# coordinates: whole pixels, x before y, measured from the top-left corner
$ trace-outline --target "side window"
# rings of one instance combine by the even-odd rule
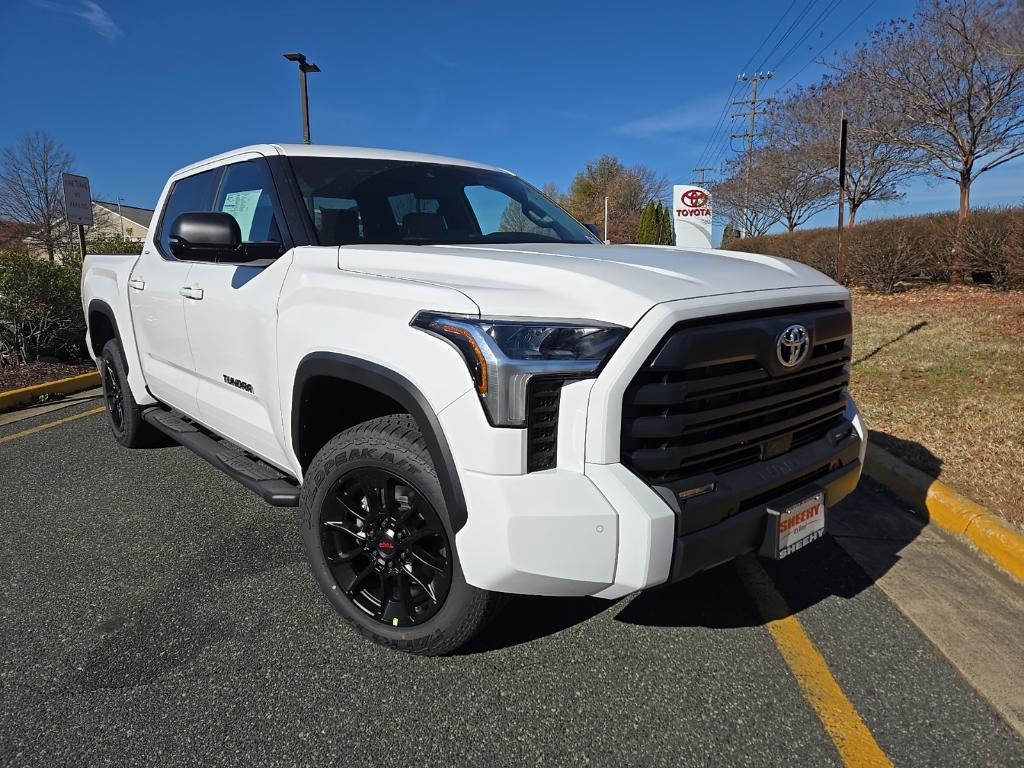
[[[274,206],[271,181],[263,161],[248,161],[225,167],[223,180],[213,210],[231,214],[238,222],[243,243],[282,242]]]
[[[166,259],[172,259],[169,241],[169,234],[173,223],[177,217],[183,213],[198,212],[209,212],[216,185],[221,169],[215,169],[184,178],[175,182],[169,195],[161,217],[158,243],[162,256]]]

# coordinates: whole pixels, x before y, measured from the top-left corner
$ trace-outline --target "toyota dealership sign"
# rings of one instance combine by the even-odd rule
[[[673,202],[672,206],[675,238],[675,246],[680,247],[710,248],[712,237],[712,206],[710,194],[707,190],[700,187],[688,185],[674,185],[673,190]]]

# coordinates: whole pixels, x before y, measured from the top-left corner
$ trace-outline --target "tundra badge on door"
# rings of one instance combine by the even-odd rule
[[[224,382],[249,393],[253,393],[253,385],[225,374],[223,374]]]

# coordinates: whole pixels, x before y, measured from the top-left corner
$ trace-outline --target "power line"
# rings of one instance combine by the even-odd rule
[[[747,62],[743,66],[742,71],[747,71],[755,58],[774,33],[785,18],[796,4],[797,0],[791,0],[789,5],[766,36]]]
[[[733,85],[725,100],[710,137],[705,145],[698,160],[698,166],[702,165],[714,152],[716,147],[716,137],[721,129],[734,95],[739,81],[734,81]],[[797,0],[791,0],[790,4],[776,22],[744,65],[741,71],[746,72],[757,55],[768,42],[796,4]],[[809,0],[808,5],[804,10],[808,7],[818,0]],[[786,36],[786,35],[776,44],[774,51]]]
[[[840,0],[834,0],[831,4],[825,8],[791,47],[776,64],[775,69],[777,70],[781,65],[807,38],[839,5]]]
[[[782,91],[806,69],[810,64],[814,63],[823,52],[831,46],[839,39],[874,5],[877,0],[871,0],[843,29],[830,40],[816,53],[796,72],[776,90]]]
[[[773,57],[775,53],[799,25],[811,8],[818,0],[809,0],[794,18],[782,36],[765,56],[761,62],[757,67],[758,71],[763,70],[768,61]]]
[[[710,136],[696,163],[700,166],[705,161],[705,157],[713,145],[716,135],[719,131],[726,115],[737,86],[737,82],[735,80],[729,93],[726,98],[721,111]]]
[[[721,144],[727,142],[731,123],[731,117],[727,123],[723,120],[729,107],[733,105],[732,93],[736,92],[736,87],[744,82],[737,78],[734,82],[733,88],[730,94],[730,98],[726,103],[723,112],[723,117],[709,139],[705,152],[698,164],[716,165],[717,161],[711,160],[716,154],[720,155]],[[743,85],[743,90],[737,94],[738,98],[749,94],[749,83]]]

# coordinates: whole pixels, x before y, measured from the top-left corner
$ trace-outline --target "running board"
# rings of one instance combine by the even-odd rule
[[[145,410],[142,415],[143,420],[259,495],[272,506],[298,507],[300,488],[294,481],[276,468],[258,459],[249,456],[242,449],[216,437],[191,420],[177,415],[161,407],[153,407]]]

